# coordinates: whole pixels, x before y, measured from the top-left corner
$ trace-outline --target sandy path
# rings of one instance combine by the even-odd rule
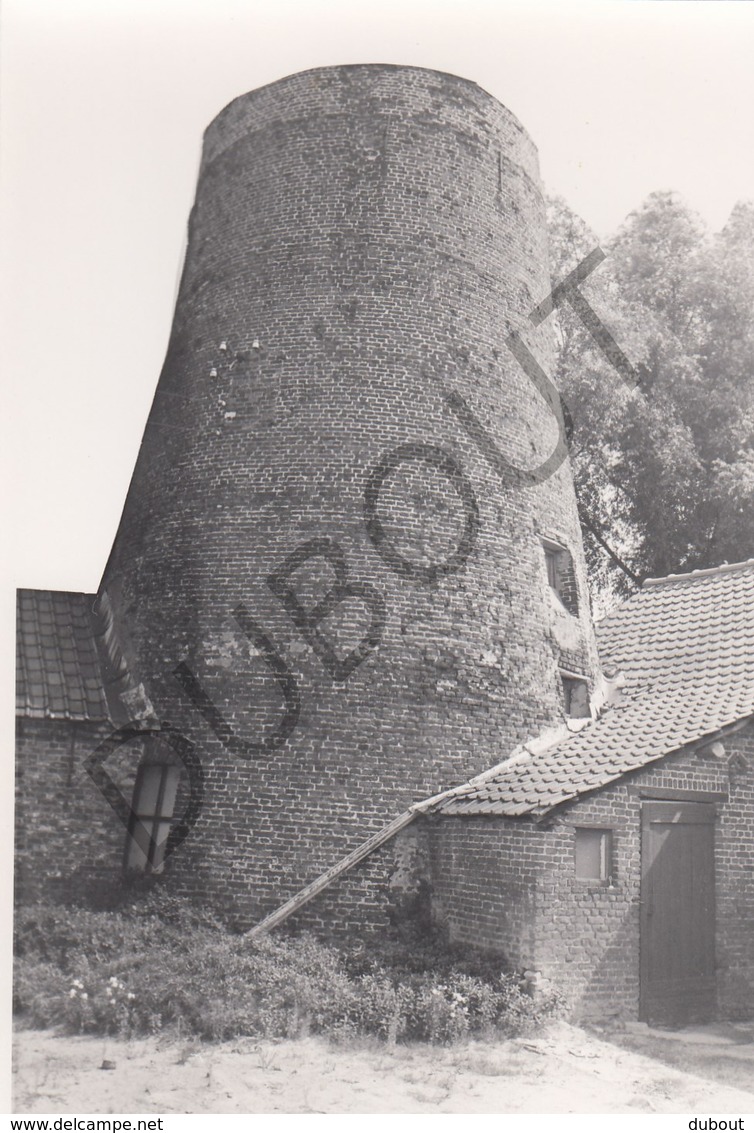
[[[743,1115],[754,1111],[754,1093],[717,1085],[615,1047],[566,1024],[556,1024],[537,1039],[473,1044],[452,1048],[404,1047],[335,1047],[319,1039],[277,1043],[249,1040],[213,1045],[145,1040],[129,1041],[57,1036],[48,1031],[18,1031],[15,1042],[14,1113],[430,1113],[613,1113],[651,1112]],[[100,1070],[103,1058],[116,1062],[113,1070]]]

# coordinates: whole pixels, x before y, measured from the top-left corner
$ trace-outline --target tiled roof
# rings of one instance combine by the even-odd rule
[[[76,593],[20,589],[17,593],[17,679],[16,706],[17,714],[29,717],[80,720],[107,720],[108,712],[91,619],[94,595]]]
[[[521,748],[508,763],[449,793],[431,808],[446,814],[507,814],[541,813],[604,785],[621,776],[754,713],[754,559],[743,563],[659,579],[647,580],[641,590],[597,625],[601,659],[620,669],[627,679],[621,703],[608,709],[592,724],[544,749],[532,743],[535,754]]]

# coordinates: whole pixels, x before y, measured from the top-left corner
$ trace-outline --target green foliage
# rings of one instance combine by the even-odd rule
[[[754,204],[737,204],[725,228],[714,237],[674,193],[655,193],[629,218],[614,238],[603,245],[609,257],[582,285],[582,292],[636,368],[638,381],[632,385],[617,374],[573,312],[564,307],[559,313],[559,348],[557,380],[574,422],[572,457],[591,578],[599,593],[631,591],[630,573],[639,578],[708,567],[754,555]],[[552,279],[558,282],[600,242],[560,199],[549,205]]]
[[[102,964],[119,959],[133,952],[159,948],[167,936],[170,946],[178,946],[181,939],[181,928],[168,925],[147,911],[136,920],[116,912],[95,912],[86,909],[61,905],[35,905],[18,909],[14,927],[14,951],[17,958],[46,962],[71,972],[81,963]]]
[[[510,1035],[529,1030],[560,1011],[562,1002],[556,994],[537,1002],[522,990],[517,976],[501,972],[498,963],[472,952],[396,941],[355,941],[337,946],[323,944],[309,935],[264,937],[254,943],[203,919],[177,901],[167,910],[167,924],[150,908],[96,913],[59,906],[18,911],[15,1006],[34,1026],[60,1026],[70,1032],[135,1036],[165,1032],[209,1040],[231,1039],[238,1036],[295,1037],[318,1032],[340,1039],[371,1035],[391,1044],[405,1039],[444,1043],[474,1035]]]

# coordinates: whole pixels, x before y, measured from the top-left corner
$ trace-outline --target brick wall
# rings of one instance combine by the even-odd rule
[[[134,883],[143,888],[143,876],[124,872],[124,859],[127,829],[84,767],[90,756],[116,733],[109,722],[21,718],[17,720],[15,798],[15,897],[20,903],[44,899],[84,901],[98,907],[117,904]],[[130,809],[138,766],[149,761],[170,762],[179,768],[180,776],[174,813],[179,820],[188,802],[188,782],[182,765],[168,744],[139,735],[115,747],[104,763],[113,785]]]
[[[537,971],[566,992],[575,1017],[615,1014],[636,1019],[639,1008],[639,927],[641,867],[641,790],[662,789],[727,793],[728,801],[720,803],[715,829],[717,928],[716,949],[719,1007],[723,1017],[754,1011],[754,727],[725,740],[726,756],[722,761],[686,753],[666,757],[654,766],[560,810],[549,825],[501,817],[440,818],[431,827],[432,888],[436,915],[453,940],[475,943],[504,954],[515,968]],[[575,826],[603,826],[613,829],[612,885],[608,886],[576,879],[574,869]]]
[[[732,1015],[754,1010],[754,729],[750,728],[726,741],[726,752],[732,755],[728,765],[730,804],[723,808],[716,847],[717,859],[717,908],[718,928],[717,951],[720,1002],[724,1010]]]
[[[597,665],[572,480],[565,464],[541,485],[519,488],[500,478],[444,401],[443,383],[463,396],[509,462],[530,469],[550,455],[558,436],[552,413],[504,344],[507,332],[520,329],[544,368],[552,371],[551,327],[532,330],[527,313],[549,290],[544,209],[534,147],[513,115],[471,82],[420,69],[356,65],[296,75],[234,101],[208,129],[170,345],[105,580],[133,674],[145,683],[158,712],[198,746],[208,776],[203,813],[193,833],[169,865],[175,890],[207,896],[249,922],[268,912],[410,804],[485,769],[518,742],[562,717],[558,664],[564,659],[594,680]],[[400,574],[376,550],[364,524],[364,493],[373,471],[390,451],[404,444],[441,446],[477,501],[479,524],[464,566],[430,580]],[[381,595],[385,614],[363,662],[344,680],[334,679],[265,581],[298,547],[313,539],[334,540],[344,552],[348,581],[371,587],[335,603],[322,626],[342,659],[365,639]],[[472,510],[444,470],[420,458],[402,463],[383,483],[376,516],[399,553],[424,570],[454,554]],[[300,713],[296,727],[278,747],[264,746],[285,716],[281,680],[232,615],[239,601],[265,633],[299,689]],[[573,553],[579,617],[555,608],[548,591],[541,537],[555,538]],[[185,661],[238,739],[258,745],[238,754],[202,718],[172,674]],[[318,556],[299,567],[291,584],[310,610],[333,585],[334,568]]]
[[[82,767],[86,759],[114,729],[106,722],[30,719],[17,720],[15,807],[16,842],[15,857],[16,899],[24,902],[48,897],[101,899],[114,884],[120,885],[126,831]],[[129,801],[142,748],[139,742],[120,749],[108,763],[109,774]]]

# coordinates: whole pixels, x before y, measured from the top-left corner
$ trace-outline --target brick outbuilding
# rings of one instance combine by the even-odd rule
[[[641,591],[598,624],[598,640],[605,669],[613,674],[613,690],[599,715],[572,735],[566,728],[522,746],[503,764],[427,807],[423,835],[435,917],[452,938],[503,952],[514,966],[530,972],[533,983],[551,981],[566,992],[576,1015],[622,1015],[667,1023],[751,1014],[754,1005],[754,560],[646,582]]]

